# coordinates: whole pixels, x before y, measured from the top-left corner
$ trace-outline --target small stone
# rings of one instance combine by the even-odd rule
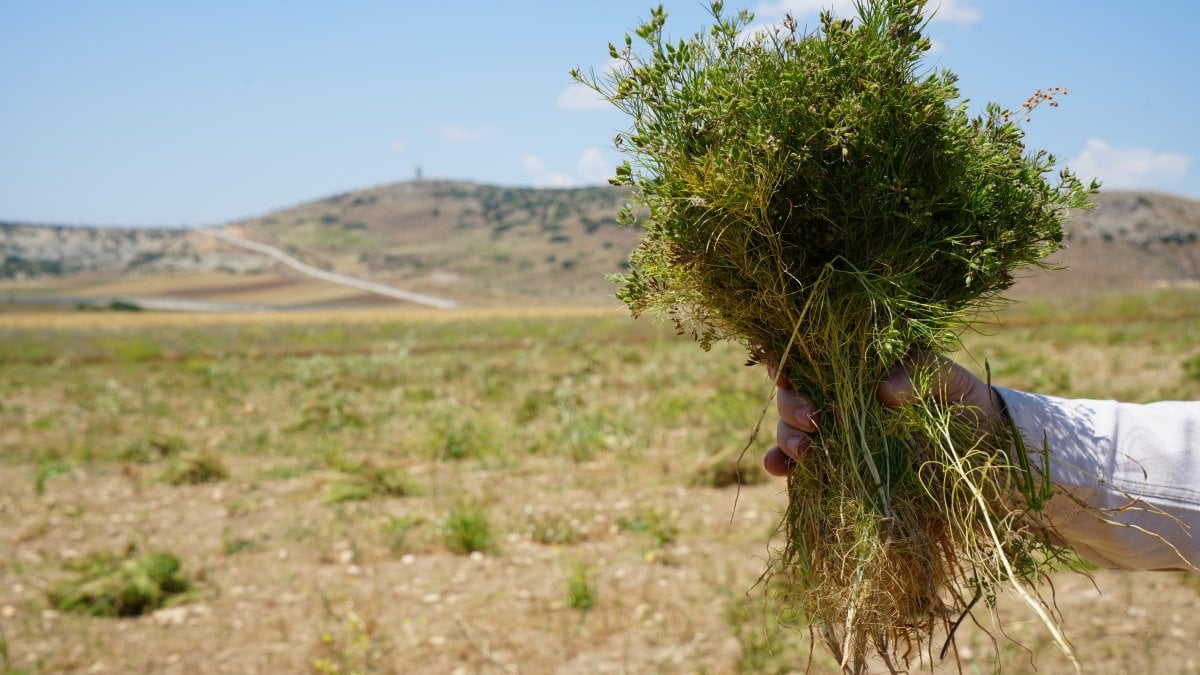
[[[6,605],[2,608],[0,608],[0,617],[5,619],[9,619],[13,618],[16,614],[16,608],[10,605]]]
[[[162,626],[174,626],[181,625],[186,622],[188,615],[188,608],[182,606],[157,610],[151,615],[154,622]]]
[[[441,599],[440,594],[436,593],[429,593],[422,597],[422,602],[425,604],[433,604],[438,603]]]
[[[415,562],[416,558],[413,554],[404,554],[400,560],[401,564],[406,565],[411,565]]]

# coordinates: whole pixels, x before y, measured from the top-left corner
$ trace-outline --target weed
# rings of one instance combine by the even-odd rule
[[[91,616],[116,617],[136,616],[170,604],[178,604],[192,587],[190,579],[184,574],[180,561],[175,555],[165,552],[154,552],[139,556],[132,549],[124,556],[116,556],[109,553],[97,553],[67,564],[66,568],[71,574],[68,578],[50,588],[47,595],[50,605],[58,610],[85,614]]]
[[[223,534],[223,551],[226,556],[231,556],[247,552],[252,551],[258,548],[259,544],[254,538],[237,537],[233,536],[230,530],[226,528]]]
[[[1184,361],[1182,365],[1185,379],[1195,382],[1200,382],[1200,355],[1196,355]]]
[[[1065,89],[1038,90],[1017,113],[989,104],[984,115],[972,119],[951,71],[929,69],[926,0],[866,0],[855,3],[856,20],[822,12],[819,30],[803,31],[790,15],[777,31],[750,35],[751,13],[726,14],[721,1],[713,0],[713,26],[679,42],[668,40],[661,4],[622,47],[608,45],[614,64],[601,75],[572,75],[633,119],[614,142],[629,155],[611,182],[631,188],[642,213],[626,207],[620,220],[644,230],[618,295],[634,315],[661,313],[706,350],[721,340],[743,345],[752,363],[771,363],[824,413],[818,448],[788,480],[786,575],[842,666],[860,671],[870,650],[898,661],[930,642],[946,596],[950,612],[967,612],[971,586],[1012,587],[1041,619],[1066,655],[1072,653],[1055,622],[1026,588],[1040,581],[1031,552],[1051,547],[1036,516],[1049,492],[1022,457],[1009,463],[1004,430],[972,444],[939,405],[916,406],[892,416],[875,397],[878,381],[906,354],[944,352],[1014,281],[1014,274],[1062,247],[1062,220],[1070,209],[1086,208],[1099,185],[1079,180],[1046,152],[1026,152],[1021,123],[1040,102],[1052,106]],[[932,391],[933,366],[914,371],[917,391]],[[989,502],[982,496],[1016,483],[1030,488]]]
[[[229,472],[223,460],[217,455],[211,452],[192,452],[184,455],[170,465],[164,475],[164,480],[173,485],[196,485],[223,480],[229,477]]]
[[[674,514],[657,508],[645,508],[632,516],[621,516],[617,521],[618,528],[622,531],[650,534],[657,547],[661,548],[674,542],[679,533],[679,528]]]
[[[376,622],[363,620],[353,609],[348,607],[331,617],[340,622],[340,629],[322,631],[316,651],[316,655],[312,660],[312,666],[315,671],[323,675],[356,675],[375,672],[379,669],[378,663],[384,658],[377,634],[378,627]]]
[[[302,431],[311,430],[334,431],[345,429],[361,429],[367,426],[366,420],[353,401],[349,391],[326,385],[310,390],[306,399],[300,406],[300,420],[287,427],[288,431]]]
[[[537,419],[550,402],[550,394],[540,391],[534,391],[526,394],[522,400],[514,416],[514,421],[516,424],[525,425]]]
[[[393,553],[400,553],[406,549],[409,537],[414,530],[425,522],[423,518],[417,515],[408,515],[388,517],[382,525],[381,530],[388,548]]]
[[[369,485],[359,480],[350,479],[332,482],[329,486],[325,499],[325,503],[330,504],[359,501],[367,501],[373,497],[374,493]]]
[[[405,473],[397,468],[376,465],[370,461],[357,462],[346,459],[340,448],[333,447],[325,453],[325,461],[329,467],[339,472],[340,477],[329,485],[326,503],[337,503],[351,501],[364,501],[377,496],[394,497],[404,496],[411,492],[411,482]]]
[[[594,459],[598,451],[605,449],[607,436],[605,417],[600,413],[587,412],[589,413],[564,413],[564,420],[558,431],[557,449],[562,451],[573,460],[577,462],[585,462]]]
[[[744,673],[768,673],[781,675],[805,669],[803,665],[809,662],[811,641],[803,639],[800,632],[806,626],[803,617],[773,592],[768,589],[754,595],[747,595],[731,599],[726,609],[725,619],[740,644],[741,649],[737,662],[737,671]],[[835,663],[822,664],[814,658],[821,665],[837,667]]]
[[[299,542],[304,541],[315,536],[317,532],[313,527],[302,525],[294,525],[288,527],[282,535],[285,540]]]
[[[143,363],[160,359],[163,353],[162,346],[158,340],[149,336],[131,335],[132,336],[114,337],[101,340],[100,345],[115,361],[133,364]]]
[[[71,470],[70,466],[60,461],[54,460],[40,462],[35,472],[35,491],[36,495],[40,496],[44,495],[47,482],[51,479],[55,477],[69,474]]]
[[[436,459],[461,460],[480,457],[491,452],[493,448],[494,438],[489,434],[470,416],[448,413],[443,415],[437,420],[431,445]]]
[[[576,565],[570,573],[568,579],[566,604],[568,608],[581,610],[585,612],[593,608],[595,601],[595,589],[591,571],[585,565]]]
[[[185,440],[177,437],[140,438],[130,443],[117,453],[116,458],[121,461],[140,463],[146,463],[180,454],[186,446]]]
[[[260,475],[263,480],[286,480],[298,478],[312,471],[316,468],[312,461],[299,464],[292,464],[273,466],[263,470]]]
[[[460,502],[450,509],[442,521],[442,535],[445,546],[454,553],[465,554],[476,552],[493,552],[495,548],[490,522],[482,504],[470,502]]]
[[[531,506],[525,506],[526,523],[524,530],[527,537],[537,543],[549,545],[570,545],[582,541],[588,534],[587,526],[571,515],[557,510],[536,510]]]
[[[719,454],[706,460],[702,460],[693,474],[694,485],[721,488],[737,485],[752,485],[767,481],[769,477],[758,460],[759,454],[748,450],[744,458],[739,448],[735,451]]]
[[[3,666],[4,675],[9,675],[15,672],[12,666],[9,644],[7,639],[7,635],[5,631],[2,623],[0,623],[0,666]]]

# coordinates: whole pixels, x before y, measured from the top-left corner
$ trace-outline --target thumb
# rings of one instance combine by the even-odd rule
[[[904,363],[900,362],[892,366],[885,375],[877,387],[877,395],[884,405],[888,407],[900,407],[912,403],[916,398],[913,382]]]
[[[890,368],[877,387],[877,395],[886,406],[897,407],[911,404],[919,397],[910,374],[914,369],[928,369],[931,376],[925,383],[931,388],[927,393],[937,400],[949,403],[965,403],[971,405],[983,405],[986,401],[976,401],[974,394],[979,387],[975,386],[978,381],[970,372],[949,359],[929,352],[920,351],[912,354]]]

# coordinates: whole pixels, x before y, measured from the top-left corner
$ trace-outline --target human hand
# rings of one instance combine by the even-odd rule
[[[987,432],[991,423],[1002,414],[998,399],[989,386],[965,368],[944,357],[926,352],[919,352],[892,367],[879,384],[875,393],[886,407],[899,407],[913,402],[917,396],[908,369],[920,366],[934,366],[936,370],[931,380],[931,393],[940,401],[963,405],[966,412],[982,434]],[[815,404],[804,394],[794,390],[789,382],[780,375],[777,379],[777,409],[780,418],[777,427],[777,445],[769,450],[764,457],[764,468],[774,476],[787,476],[797,461],[801,460],[812,446],[812,436],[820,431],[820,412]]]

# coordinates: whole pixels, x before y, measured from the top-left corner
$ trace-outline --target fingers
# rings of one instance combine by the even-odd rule
[[[942,356],[923,351],[916,352],[891,368],[877,387],[877,394],[885,406],[898,407],[913,403],[917,398],[917,391],[909,373],[918,368],[933,368],[933,376],[928,380],[929,392],[935,399],[943,402],[977,408],[986,414],[993,414],[994,407],[988,386],[964,367]]]
[[[911,404],[919,398],[910,374],[930,367],[932,376],[927,381],[932,398],[951,404],[960,404],[972,415],[971,422],[998,414],[990,388],[967,369],[944,357],[927,351],[916,351],[889,369],[877,387],[876,393],[884,406],[897,407]],[[768,451],[764,457],[764,466],[771,475],[786,476],[798,461],[802,461],[812,446],[811,435],[819,432],[820,416],[817,407],[808,397],[794,390],[786,378],[771,369],[771,374],[779,388],[777,394],[777,407],[780,420],[777,426],[777,446]]]
[[[815,433],[818,429],[819,416],[815,404],[806,396],[797,392],[793,388],[781,386],[777,393],[777,408],[780,419],[796,429],[809,433]]]
[[[808,434],[791,426],[781,419],[777,425],[777,445],[782,452],[793,459],[800,460],[811,447],[812,441]]]
[[[770,368],[770,373],[779,388],[777,394],[777,408],[780,419],[777,426],[777,445],[766,453],[763,460],[766,471],[773,476],[787,476],[796,463],[810,449],[812,442],[808,434],[817,433],[819,417],[815,404],[806,396],[795,391],[785,377]]]
[[[795,464],[795,460],[788,456],[778,447],[772,447],[765,455],[763,461],[765,470],[771,475],[781,477],[787,476],[791,471]]]
[[[889,369],[877,387],[877,396],[886,407],[900,407],[912,403],[916,398],[913,382],[904,363],[897,363]]]

